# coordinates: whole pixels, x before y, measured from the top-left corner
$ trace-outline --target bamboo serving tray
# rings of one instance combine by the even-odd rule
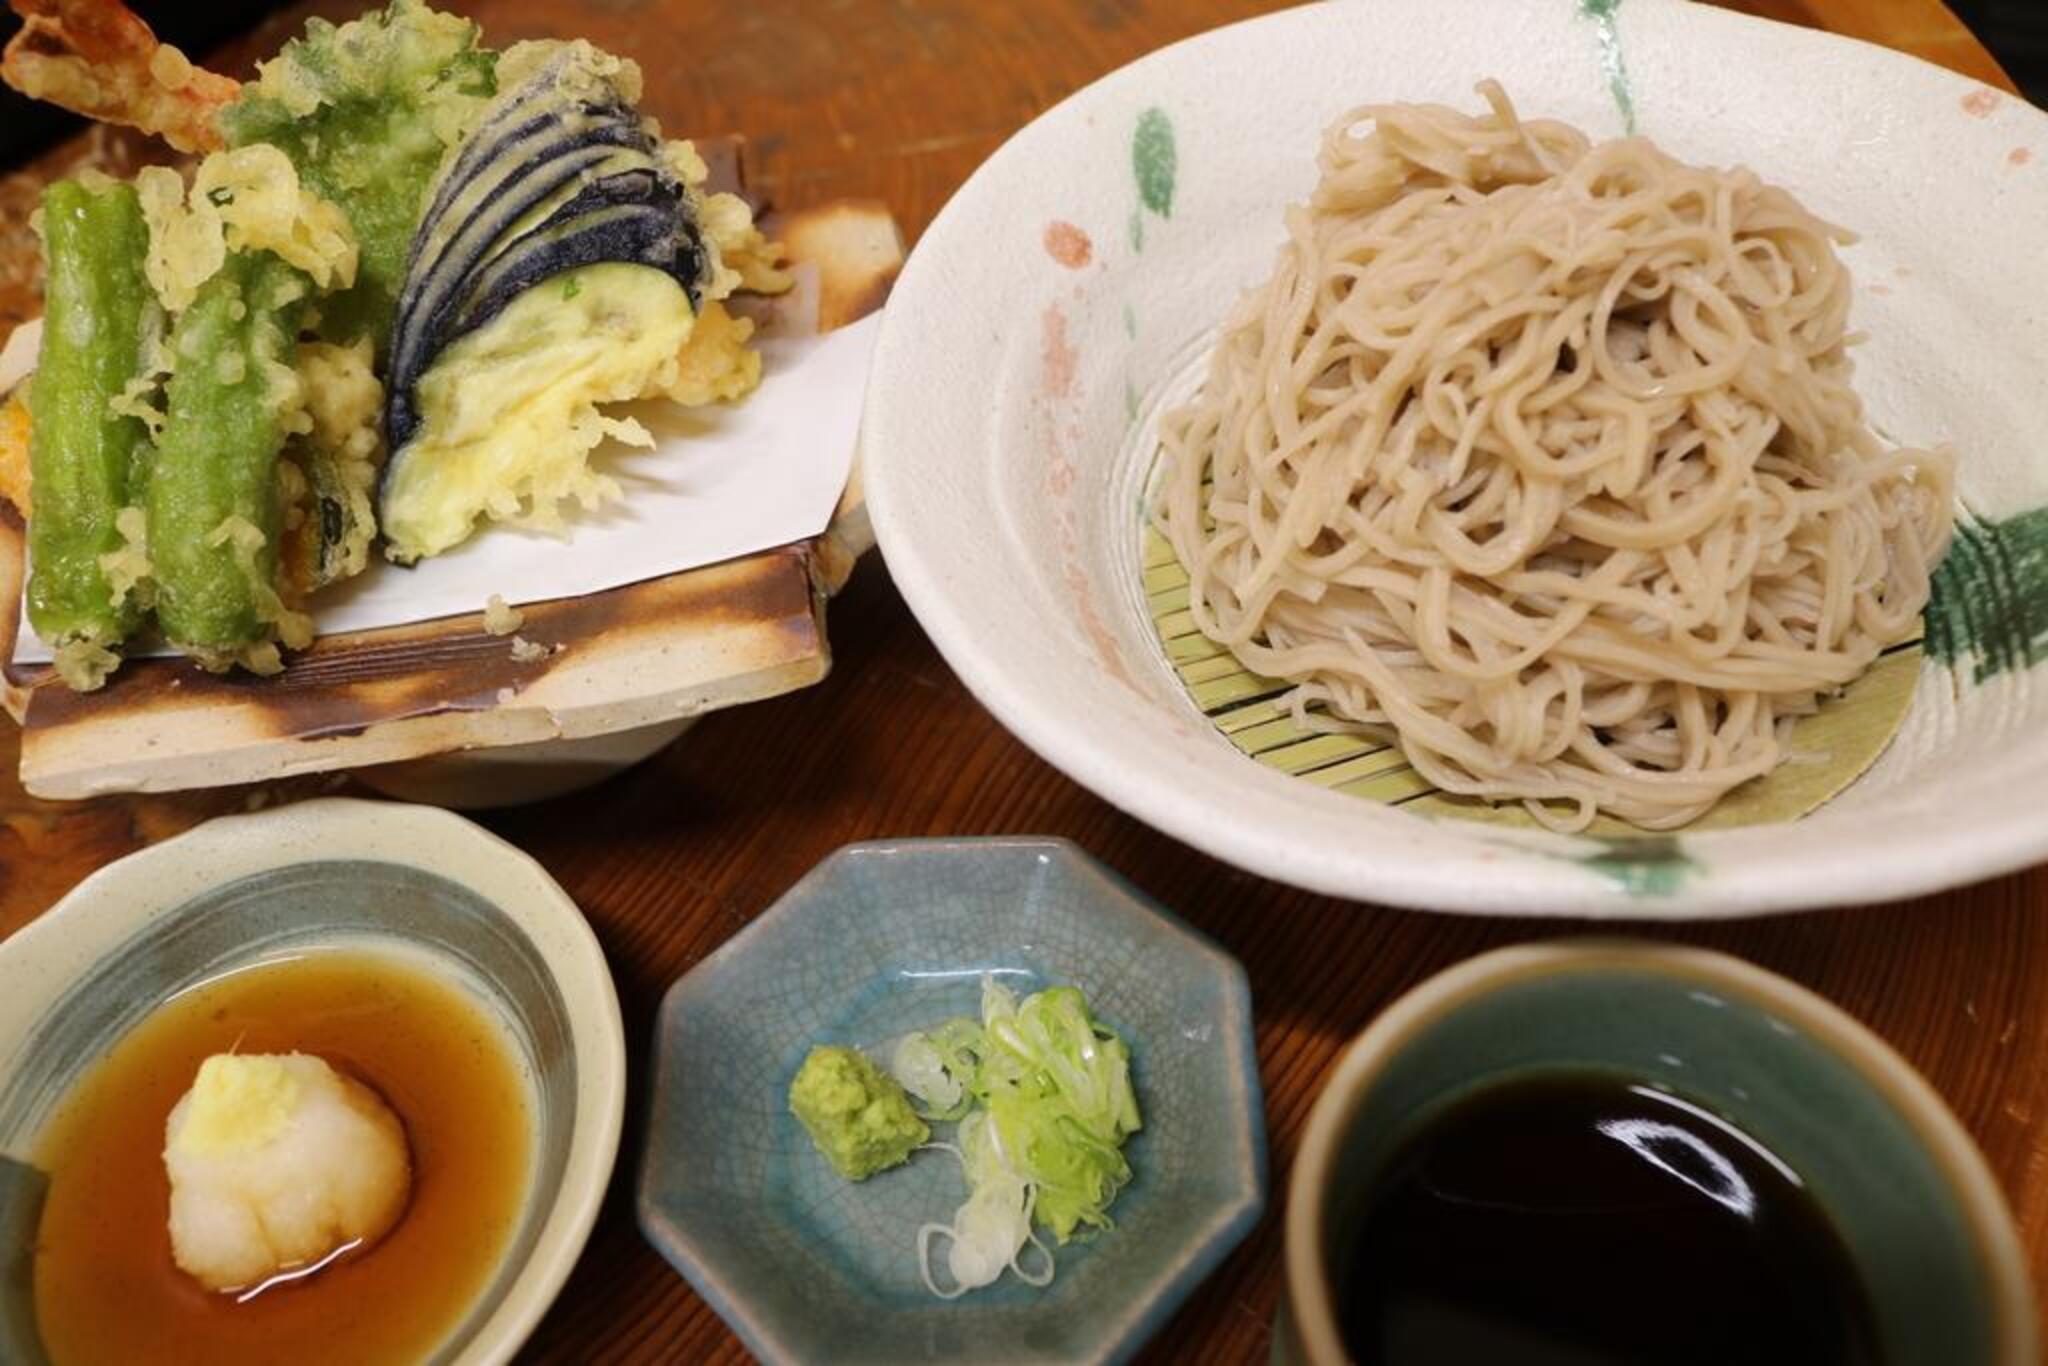
[[[855,470],[828,530],[821,537],[603,592],[521,606],[523,640],[550,647],[547,656],[521,662],[512,656],[512,637],[487,634],[481,613],[319,638],[275,676],[209,675],[184,658],[132,658],[96,693],[73,693],[44,665],[0,665],[0,703],[21,727],[20,781],[35,796],[59,799],[208,788],[537,742],[579,740],[666,725],[717,709],[780,695],[821,681],[831,665],[824,604],[872,542]],[[799,284],[764,310],[780,327],[798,332],[831,332],[879,309],[903,261],[902,237],[888,209],[874,202],[842,202],[769,218],[768,230],[787,244]],[[25,518],[0,497],[0,660],[12,660],[20,620],[26,549]],[[717,187],[740,183],[737,141],[701,145]],[[0,391],[20,381],[25,368],[0,373]]]

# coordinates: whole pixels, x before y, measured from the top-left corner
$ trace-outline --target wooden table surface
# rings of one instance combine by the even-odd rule
[[[1150,1361],[1262,1361],[1279,1284],[1279,1212],[1300,1127],[1339,1048],[1396,995],[1437,969],[1496,944],[1572,932],[1573,924],[1441,917],[1343,904],[1278,887],[1209,860],[1125,817],[1039,761],[974,702],[940,660],[871,556],[830,611],[836,667],[818,689],[709,717],[670,751],[588,793],[484,819],[547,866],[593,921],[617,977],[634,1077],[643,1076],[660,993],[840,843],[867,837],[1031,832],[1069,836],[1236,951],[1251,974],[1271,1143],[1273,1200],[1266,1220],[1152,1347]],[[1244,0],[749,0],[720,5],[674,0],[470,0],[491,39],[578,34],[639,59],[649,78],[648,106],[671,130],[748,133],[756,187],[790,207],[848,195],[886,199],[913,240],[960,181],[1013,130],[1072,89],[1167,41],[1275,6]],[[1909,904],[1697,928],[1638,927],[1643,934],[1730,950],[1817,989],[1875,1028],[1923,1070],[1977,1138],[2011,1200],[2040,1285],[2048,1276],[2048,867]],[[644,1095],[634,1093],[611,1197],[579,1266],[526,1352],[534,1362],[740,1361],[745,1355],[721,1322],[638,1236],[629,1191],[643,1140]],[[327,789],[329,783],[56,806],[27,799],[14,781],[16,734],[0,726],[0,935],[21,926],[99,864],[223,811]],[[2010,89],[1998,66],[1937,0],[1745,0],[1738,7],[1889,44]],[[280,40],[275,23],[220,60],[230,70]],[[345,0],[289,10],[343,16],[361,7]]]

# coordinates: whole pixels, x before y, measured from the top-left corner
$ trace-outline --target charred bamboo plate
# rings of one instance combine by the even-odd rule
[[[786,693],[820,682],[830,667],[824,605],[871,542],[856,471],[826,533],[819,538],[594,594],[522,605],[521,638],[550,649],[543,658],[515,660],[508,637],[486,633],[481,613],[320,638],[276,676],[208,675],[181,658],[130,659],[97,693],[73,693],[44,666],[0,667],[0,702],[22,727],[20,779],[31,794],[58,799],[223,786],[334,770],[375,768],[366,780],[394,794],[471,807],[534,799],[588,784],[659,749],[702,713]],[[886,206],[843,201],[774,217],[768,226],[788,245],[800,279],[795,291],[772,304],[778,324],[794,332],[829,332],[880,308],[903,261],[902,239]],[[24,517],[0,498],[0,659],[11,659],[20,618],[26,543]]]

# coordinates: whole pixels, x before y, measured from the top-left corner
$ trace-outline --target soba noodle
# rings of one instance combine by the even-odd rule
[[[1317,730],[1391,730],[1414,769],[1446,792],[1522,801],[1554,828],[1582,828],[1598,810],[1651,829],[1679,826],[1783,760],[1788,724],[1858,677],[1885,647],[1911,638],[1951,528],[1951,461],[1945,452],[1889,448],[1871,432],[1850,380],[1850,278],[1834,247],[1851,239],[1745,169],[1692,168],[1637,137],[1596,146],[1561,122],[1520,120],[1499,86],[1485,83],[1483,117],[1429,105],[1365,106],[1326,133],[1313,199],[1291,209],[1277,270],[1228,319],[1199,396],[1164,420],[1160,523],[1189,575],[1196,624],[1253,671],[1289,682],[1296,720]]]

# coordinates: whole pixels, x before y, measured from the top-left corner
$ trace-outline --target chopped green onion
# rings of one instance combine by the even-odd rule
[[[887,1051],[887,1068],[928,1120],[961,1120],[959,1156],[970,1188],[951,1225],[930,1223],[918,1230],[920,1271],[932,1292],[946,1299],[995,1280],[1007,1267],[1032,1284],[1043,1284],[1018,1263],[1036,1220],[1062,1244],[1079,1234],[1112,1228],[1109,1207],[1132,1174],[1121,1145],[1142,1123],[1130,1076],[1128,1047],[1092,1015],[1081,991],[1057,986],[1023,998],[984,974],[981,1020],[955,1019],[897,1040]],[[943,1290],[933,1272],[932,1243],[941,1236],[951,1240],[946,1263],[953,1288]]]

